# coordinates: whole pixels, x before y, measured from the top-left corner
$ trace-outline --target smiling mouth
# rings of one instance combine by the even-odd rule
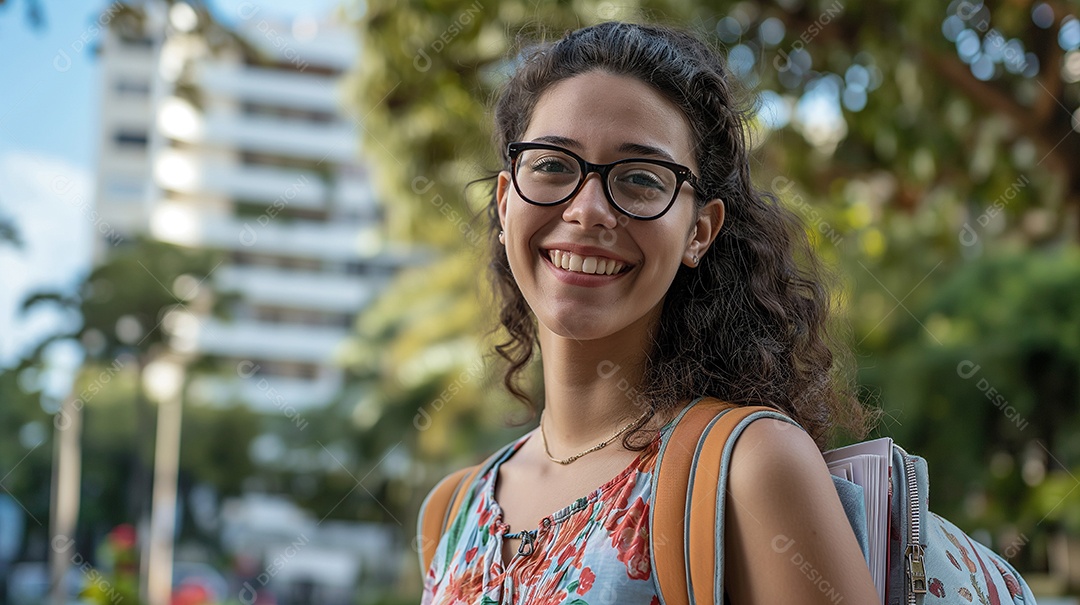
[[[545,251],[550,261],[557,267],[570,272],[597,275],[616,275],[629,270],[632,266],[626,263],[607,258],[592,256],[584,256],[561,250],[554,249]]]

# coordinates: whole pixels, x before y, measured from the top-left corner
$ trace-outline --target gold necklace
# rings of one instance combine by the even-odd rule
[[[599,450],[605,447],[633,426],[652,414],[652,410],[647,410],[642,415],[622,428],[608,439],[584,451],[562,460],[553,457],[549,450],[545,432],[544,433],[543,412],[540,421],[540,429],[547,457],[552,461],[563,465],[567,465],[588,454]]]

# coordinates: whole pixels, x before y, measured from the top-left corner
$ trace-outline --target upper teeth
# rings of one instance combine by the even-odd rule
[[[612,275],[618,273],[625,267],[625,263],[609,259],[599,257],[583,256],[560,250],[551,250],[549,254],[551,262],[556,266],[566,270],[589,274]]]

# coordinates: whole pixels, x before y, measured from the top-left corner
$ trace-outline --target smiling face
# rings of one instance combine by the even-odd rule
[[[655,220],[646,221],[629,218],[608,204],[599,174],[591,173],[577,194],[561,205],[542,207],[525,202],[512,184],[510,172],[504,171],[498,177],[496,196],[509,264],[518,286],[543,329],[568,339],[587,340],[602,338],[630,329],[639,330],[643,337],[655,324],[664,297],[681,263],[693,267],[695,255],[700,258],[716,235],[723,220],[723,203],[713,199],[699,213],[691,185],[683,184],[669,212]],[[652,87],[635,78],[594,71],[559,81],[544,92],[536,104],[522,141],[560,145],[592,163],[607,163],[628,158],[647,158],[676,162],[698,173],[689,123],[681,110]],[[521,169],[551,171],[551,159],[535,155]]]

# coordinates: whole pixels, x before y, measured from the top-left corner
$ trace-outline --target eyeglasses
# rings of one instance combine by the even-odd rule
[[[605,164],[593,164],[564,148],[550,144],[530,142],[513,142],[508,144],[513,186],[520,197],[529,203],[540,206],[554,206],[565,202],[577,194],[591,172],[599,173],[607,200],[616,210],[629,217],[641,220],[653,220],[661,217],[670,209],[677,198],[683,183],[688,183],[696,189],[697,179],[689,168],[672,162],[642,158],[628,158]]]

